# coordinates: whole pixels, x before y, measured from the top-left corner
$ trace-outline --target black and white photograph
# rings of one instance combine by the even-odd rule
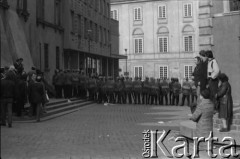
[[[240,159],[240,0],[0,0],[0,48],[1,60],[0,105],[0,132],[1,136],[0,153],[0,159],[142,159],[147,158],[170,159]]]

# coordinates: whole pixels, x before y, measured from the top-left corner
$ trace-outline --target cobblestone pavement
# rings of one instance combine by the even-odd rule
[[[13,128],[1,127],[1,153],[2,159],[111,159],[131,159],[142,158],[143,140],[143,131],[148,129],[155,130],[171,129],[170,137],[179,132],[179,122],[187,119],[190,112],[188,107],[162,106],[128,105],[111,105],[105,106],[102,104],[95,104],[85,107],[74,113],[63,116],[49,121],[37,123],[13,123]],[[167,147],[171,147],[174,145],[174,141],[170,140],[167,137],[166,142]],[[161,152],[159,152],[159,158],[165,158]]]

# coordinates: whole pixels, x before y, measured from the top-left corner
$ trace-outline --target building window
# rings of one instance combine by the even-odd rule
[[[59,47],[56,47],[56,69],[60,69],[60,51]]]
[[[184,51],[187,52],[193,52],[193,36],[191,35],[189,36],[184,36]]]
[[[193,66],[187,65],[185,65],[184,68],[184,78],[190,78],[192,76],[193,70]]]
[[[37,18],[42,19],[43,21],[44,17],[44,0],[38,0],[37,3],[36,8],[37,6]]]
[[[134,69],[134,77],[141,77],[139,78],[143,79],[143,67],[141,66],[135,66]]]
[[[134,49],[135,48],[134,52],[137,53],[143,53],[143,38],[135,38],[134,41],[134,47],[135,45]]]
[[[88,37],[88,33],[87,35],[88,31],[88,23],[86,18],[84,18],[84,38],[87,39]]]
[[[98,37],[99,33],[98,32],[98,27],[96,23],[95,25],[95,41],[98,42]]]
[[[162,52],[160,53],[164,52],[168,52],[168,37],[160,37],[158,38],[159,42],[159,52]]]
[[[23,16],[23,17],[26,22],[30,14],[28,13],[27,8],[27,0],[18,0],[17,3],[17,11],[18,15]]]
[[[111,10],[111,18],[115,20],[118,20],[118,10]]]
[[[192,17],[192,4],[190,3],[186,4],[184,4],[184,17]]]
[[[166,19],[166,5],[160,5],[158,8],[158,18],[162,19]]]
[[[82,16],[78,15],[78,35],[81,36],[82,27],[81,22],[81,17]]]
[[[55,24],[60,25],[61,25],[61,0],[55,0]]]
[[[75,12],[71,11],[71,25],[72,29],[71,27],[73,33],[74,31],[75,33],[75,27],[74,23],[75,25],[74,20],[74,13]]]
[[[240,0],[229,0],[230,6],[230,11],[239,11],[240,9]]]
[[[49,45],[45,43],[44,46],[44,67],[45,69],[49,69]]]
[[[160,70],[159,75],[160,79],[163,79],[168,78],[168,66],[160,66]]]
[[[142,20],[142,16],[141,9],[140,7],[138,8],[134,8],[134,20]]]

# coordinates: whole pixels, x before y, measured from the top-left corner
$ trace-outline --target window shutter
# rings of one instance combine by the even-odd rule
[[[188,15],[188,7],[186,3],[184,6],[184,17],[187,17]]]
[[[114,10],[113,12],[112,10],[110,15],[112,19],[114,18],[113,14],[114,16]]]
[[[164,41],[164,52],[168,52],[168,47],[167,38],[165,36]]]
[[[160,52],[163,52],[163,39],[161,38],[159,38],[159,46]]]
[[[193,51],[193,37],[191,36],[189,36],[189,50],[187,51]]]
[[[137,20],[137,13],[138,11],[136,7],[134,10],[134,20]]]
[[[191,17],[192,15],[192,11],[191,4],[188,4],[188,16]]]
[[[162,6],[162,18],[166,18],[166,6]]]
[[[141,8],[138,8],[138,20],[141,20]]]
[[[118,17],[117,10],[114,10],[114,19],[117,20],[118,20]]]
[[[188,37],[184,37],[185,52],[186,51],[188,51]]]
[[[159,6],[159,18],[162,18],[163,17],[162,12],[162,6]]]
[[[135,53],[138,53],[139,49],[138,51],[138,39],[135,39]]]
[[[142,39],[139,39],[139,53],[142,53],[143,51],[143,44]]]

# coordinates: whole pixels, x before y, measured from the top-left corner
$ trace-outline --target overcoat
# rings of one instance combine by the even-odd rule
[[[192,120],[196,122],[196,137],[208,137],[210,133],[210,131],[213,131],[213,118],[214,106],[213,102],[209,99],[201,99],[198,104],[196,109],[192,116]]]
[[[225,81],[227,82],[223,82],[219,88],[218,92],[217,93],[217,97],[219,100],[219,118],[230,119],[232,118],[233,112],[233,102],[231,92],[231,87],[229,83],[229,82]]]

